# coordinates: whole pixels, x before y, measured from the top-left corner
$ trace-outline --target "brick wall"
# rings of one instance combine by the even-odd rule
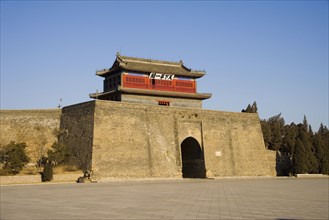
[[[92,166],[96,179],[112,177],[181,177],[182,162],[180,145],[188,136],[196,139],[204,150],[206,169],[215,176],[269,176],[274,174],[272,163],[272,157],[268,157],[268,153],[264,145],[259,119],[257,114],[223,112],[197,109],[191,109],[116,102],[102,101],[98,100],[90,103],[95,103],[94,120]]]
[[[170,102],[170,106],[174,107],[178,107],[197,108],[202,108],[202,101],[200,100],[187,99],[177,98],[157,97],[139,95],[127,94],[122,94],[120,99],[124,102],[138,103],[154,105],[158,105],[158,101],[168,101]]]
[[[56,136],[54,132],[59,129],[61,110],[59,109],[54,109],[50,110],[0,110],[0,124],[1,122],[0,131],[0,147],[6,145],[11,141],[20,142],[25,142],[27,145],[27,152],[31,159],[31,162],[34,163],[39,159],[41,154],[45,154],[47,151],[56,140]]]
[[[94,118],[94,114],[95,102],[87,102],[83,103],[66,107],[62,109],[60,128],[63,134],[61,137],[61,141],[68,146],[72,148],[78,158],[77,162],[81,165],[86,167],[80,167],[83,169],[90,169],[91,162],[93,141]]]
[[[1,111],[1,145],[13,140],[18,142],[23,141],[27,143],[29,147],[28,151],[36,160],[40,154],[40,146],[49,147],[56,139],[52,131],[59,128],[59,124],[63,135],[61,139],[69,146],[75,149],[93,170],[96,179],[115,177],[141,178],[148,177],[182,177],[181,143],[188,137],[193,137],[203,149],[207,173],[215,177],[226,176],[268,176],[275,175],[275,153],[265,150],[258,114],[225,112],[205,110],[198,108],[189,108],[171,107],[134,103],[115,102],[98,100],[64,107],[61,114],[59,110],[41,110]]]

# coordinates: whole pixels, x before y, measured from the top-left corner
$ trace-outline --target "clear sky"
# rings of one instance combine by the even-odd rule
[[[206,75],[198,81],[198,92],[211,92],[214,97],[204,102],[204,108],[208,109],[239,112],[253,101],[257,101],[260,118],[264,119],[281,113],[288,124],[292,122],[301,123],[305,114],[314,131],[318,129],[321,122],[328,126],[328,1],[181,1],[177,2],[167,1],[156,2],[148,1],[9,1],[1,1],[1,109],[25,109],[56,108],[62,97],[64,106],[90,100],[88,94],[102,89],[102,78],[94,75],[96,70],[110,68],[114,61],[116,52],[129,56],[174,61],[182,60],[187,67],[198,70],[206,70]]]

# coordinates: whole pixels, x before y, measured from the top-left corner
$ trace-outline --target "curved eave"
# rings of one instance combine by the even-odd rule
[[[95,99],[103,98],[118,92],[118,90],[111,90],[111,91],[99,93],[93,93],[89,94],[89,97]]]
[[[132,68],[128,68],[130,67],[125,65],[120,65],[120,66],[109,69],[102,70],[100,71],[96,71],[96,75],[103,77],[105,77],[112,74],[113,73],[115,73],[121,70],[136,72],[143,72],[147,74],[148,74],[153,71],[146,72],[148,71],[143,71]],[[203,71],[190,71],[192,72],[182,73],[174,73],[176,72],[169,73],[176,76],[187,77],[196,79],[199,78],[203,77],[205,74],[205,72]],[[158,72],[156,73],[169,74],[167,71],[162,71],[160,70],[155,72]]]
[[[89,97],[94,99],[103,98],[116,93],[119,92],[126,94],[146,95],[153,96],[166,97],[179,98],[194,99],[203,100],[208,99],[213,95],[210,93],[192,93],[172,92],[167,91],[151,90],[128,88],[120,87],[116,90],[112,90],[107,92],[89,94]]]
[[[128,88],[120,87],[117,89],[123,93],[130,94],[147,95],[154,96],[169,97],[178,98],[197,99],[202,100],[210,98],[213,95],[209,93],[192,93],[172,92],[166,91],[152,90],[138,89],[132,88]]]
[[[128,66],[123,65],[121,66],[120,66],[123,70],[135,72],[144,72],[148,74],[151,72],[154,72],[164,74],[171,74],[177,76],[187,77],[196,79],[199,78],[203,77],[205,74],[205,72],[195,71],[188,72],[184,73],[171,72],[159,70],[153,71],[147,71],[139,70],[132,68],[131,68]]]
[[[114,67],[114,68],[102,70],[100,71],[96,71],[96,75],[103,77],[105,77],[113,73],[118,71],[119,70],[123,68],[118,67]]]

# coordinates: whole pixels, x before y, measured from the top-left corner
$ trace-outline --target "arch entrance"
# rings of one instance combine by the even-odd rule
[[[187,137],[181,144],[182,166],[183,179],[184,178],[204,178],[206,177],[205,172],[205,167],[204,154],[197,140],[192,137]]]

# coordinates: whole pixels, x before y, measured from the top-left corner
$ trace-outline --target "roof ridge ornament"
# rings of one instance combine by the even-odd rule
[[[168,74],[196,79],[201,77],[206,73],[203,71],[196,71],[189,68],[185,66],[182,59],[178,61],[176,60],[175,62],[162,60],[157,60],[134,57],[123,56],[117,51],[115,61],[111,68],[107,71],[97,72],[96,74],[100,76],[105,77],[112,74],[122,70],[126,71],[151,73],[151,72],[155,73]]]
[[[125,65],[128,63],[125,61],[124,60],[119,52],[117,52],[116,55],[117,59],[115,60],[119,61],[119,65],[117,66],[122,66],[122,64]]]

